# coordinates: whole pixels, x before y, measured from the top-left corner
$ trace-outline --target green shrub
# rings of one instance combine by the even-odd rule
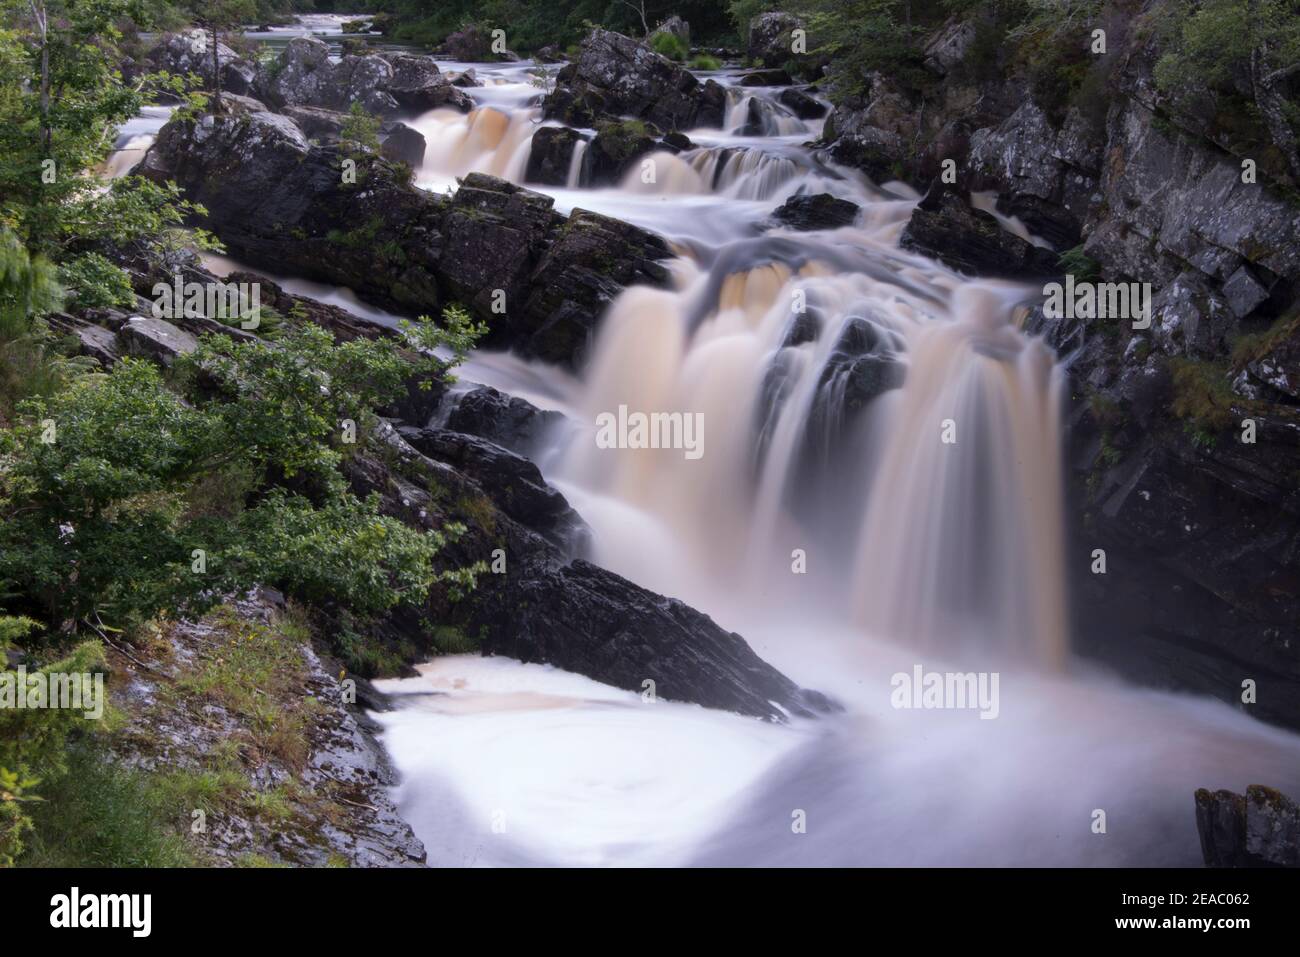
[[[722,67],[722,63],[717,58],[707,54],[697,54],[690,60],[689,65],[690,69],[704,71],[718,70]]]
[[[689,49],[685,41],[674,34],[666,32],[660,32],[652,35],[649,40],[650,47],[657,53],[675,61],[684,61],[689,54]]]

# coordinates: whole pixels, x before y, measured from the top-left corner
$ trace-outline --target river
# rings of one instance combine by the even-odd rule
[[[546,666],[465,655],[436,659],[413,678],[380,682],[400,707],[380,716],[384,742],[402,776],[396,799],[436,865],[1199,865],[1192,791],[1262,783],[1300,794],[1300,739],[1210,699],[1136,688],[1071,655],[1067,624],[1062,449],[1063,372],[1050,348],[1018,329],[1036,290],[1011,282],[967,279],[897,245],[917,195],[902,183],[871,184],[855,172],[823,163],[806,146],[820,127],[787,114],[765,89],[732,88],[728,127],[743,126],[756,96],[763,135],[687,130],[695,150],[655,154],[617,186],[588,189],[579,152],[564,188],[548,189],[560,211],[587,208],[654,229],[673,244],[672,289],[628,289],[611,307],[579,376],[500,353],[476,352],[461,371],[461,388],[483,382],[566,415],[536,461],[593,529],[592,561],[703,610],[799,683],[835,696],[844,714],[778,725],[625,692]],[[521,181],[541,109],[532,63],[472,65],[485,85],[468,90],[479,108],[468,116],[444,109],[409,119],[430,144],[417,183],[440,192],[474,169]],[[706,453],[694,460],[673,449],[608,450],[595,442],[597,416],[620,407],[701,414]],[[970,709],[894,708],[892,676],[923,671],[998,674],[996,719]],[[797,192],[830,193],[862,207],[854,225],[810,234],[762,228],[775,207]],[[277,276],[292,291],[334,302],[380,322],[394,320],[346,291]],[[855,387],[873,375],[903,380],[852,417],[843,413]],[[152,130],[144,121],[118,143],[141,150]],[[219,274],[236,264],[208,256]],[[708,74],[731,87],[734,72]]]

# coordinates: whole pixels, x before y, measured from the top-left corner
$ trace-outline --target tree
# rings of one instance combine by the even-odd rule
[[[219,59],[220,37],[222,33],[236,28],[257,16],[257,4],[252,0],[186,0],[184,6],[190,13],[195,23],[207,32],[207,43],[211,50],[212,62],[212,85],[213,91],[212,106],[214,113],[220,113],[224,110],[221,100],[221,65]]]

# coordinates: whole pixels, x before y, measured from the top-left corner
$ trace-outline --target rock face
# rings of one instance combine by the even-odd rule
[[[746,51],[749,58],[768,67],[779,67],[794,58],[792,30],[805,28],[804,22],[797,16],[780,12],[767,12],[755,16],[748,25]]]
[[[916,207],[900,239],[903,248],[933,256],[957,271],[970,275],[1047,276],[1059,272],[1056,255],[1032,244],[1005,230],[992,215],[972,207],[957,195],[936,184]]]
[[[583,42],[577,59],[558,73],[558,86],[544,101],[544,116],[575,126],[592,126],[597,118],[629,117],[646,120],[665,130],[688,129],[699,125],[721,126],[725,103],[725,91],[711,79],[702,85],[694,75],[637,41],[617,33],[596,28]]]
[[[1225,790],[1211,792],[1202,788],[1195,792],[1196,820],[1206,867],[1300,867],[1300,806],[1278,791],[1259,785],[1250,785],[1244,795]]]
[[[666,283],[668,274],[659,261],[670,257],[669,247],[657,235],[581,209],[567,219],[554,211],[552,199],[487,175],[469,174],[452,200],[413,188],[399,171],[372,153],[347,156],[337,147],[312,145],[289,116],[255,111],[239,117],[223,116],[167,124],[137,171],[155,180],[174,180],[209,211],[208,224],[241,259],[349,287],[359,295],[400,312],[436,315],[445,302],[460,300],[490,324],[490,342],[553,362],[580,364],[605,306],[629,283]],[[356,162],[356,183],[343,182],[343,160]]]
[[[1245,708],[1261,718],[1300,727],[1300,578],[1295,571],[1300,553],[1300,405],[1295,398],[1297,340],[1294,306],[1300,285],[1300,205],[1269,180],[1279,169],[1266,155],[1246,157],[1235,138],[1211,131],[1211,120],[1158,93],[1152,73],[1160,48],[1144,30],[1112,35],[1111,62],[1098,88],[1065,102],[1040,102],[1023,78],[973,64],[977,15],[954,19],[930,39],[926,65],[938,78],[923,100],[886,76],[870,76],[866,95],[842,101],[826,120],[826,155],[875,179],[900,179],[927,191],[951,160],[956,173],[952,198],[928,192],[903,241],[968,272],[1051,271],[1044,251],[1032,251],[964,204],[968,191],[995,192],[998,212],[1013,217],[1064,256],[1056,267],[1077,280],[1151,284],[1151,327],[1137,329],[1128,318],[1048,319],[1037,309],[1026,324],[1056,348],[1067,366],[1070,400],[1067,461],[1075,648],[1152,685],[1199,690],[1239,704],[1243,680],[1267,689]],[[1090,557],[1098,548],[1106,554],[1107,574],[1092,574]],[[1243,175],[1245,158],[1258,159],[1258,176]]]

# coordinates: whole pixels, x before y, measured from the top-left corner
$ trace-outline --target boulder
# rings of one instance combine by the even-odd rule
[[[390,127],[381,141],[381,154],[394,162],[404,163],[414,170],[419,170],[423,163],[426,147],[425,137],[418,130],[399,122]]]
[[[765,12],[752,18],[748,24],[746,52],[750,60],[768,67],[781,66],[795,58],[792,30],[805,28],[804,21],[798,17],[784,12]]]
[[[964,59],[976,35],[976,25],[973,19],[951,21],[933,35],[927,42],[924,48],[924,64],[926,68],[941,76],[946,75]]]
[[[789,199],[772,214],[774,220],[785,227],[804,231],[832,229],[853,225],[856,221],[859,210],[857,204],[824,193],[816,195],[798,194]]]
[[[1153,341],[1166,355],[1205,358],[1226,354],[1229,338],[1237,332],[1238,324],[1223,297],[1212,289],[1201,274],[1190,270],[1182,273],[1171,283],[1154,296],[1151,304],[1152,316],[1151,332]]]
[[[118,331],[117,336],[123,354],[150,359],[169,367],[177,356],[195,351],[198,347],[198,341],[193,335],[164,320],[148,316],[130,316]]]
[[[438,52],[456,61],[465,62],[490,62],[504,60],[511,61],[519,59],[513,52],[506,50],[499,53],[493,50],[493,41],[491,35],[476,25],[470,25],[447,36]]]
[[[402,108],[421,111],[445,107],[467,112],[473,109],[473,102],[450,77],[441,74],[435,61],[431,57],[397,53],[380,54],[392,67],[392,77],[388,84],[387,90]],[[476,79],[469,85],[477,85]]]
[[[787,108],[797,117],[801,119],[818,119],[826,115],[829,108],[802,90],[794,88],[787,88],[778,95],[777,101]]]
[[[687,70],[653,51],[645,44],[611,31],[595,29],[583,42],[577,59],[559,72],[557,88],[544,101],[544,115],[572,125],[591,126],[597,118],[629,117],[649,121],[663,129],[687,129],[706,123],[721,123],[721,113],[717,111],[718,92],[705,90],[706,86]]]
[[[275,66],[263,68],[254,85],[264,99],[278,108],[299,107],[316,107],[345,112],[356,102],[373,115],[392,115],[401,109],[426,110],[443,106],[467,112],[473,108],[473,102],[443,75],[430,57],[388,52],[344,56],[336,63],[330,60],[327,44],[314,38],[296,37],[284,48]]]
[[[398,428],[399,434],[416,449],[431,458],[451,465],[482,487],[495,505],[511,518],[540,533],[561,548],[567,549],[585,530],[585,525],[561,494],[545,482],[539,470],[531,461],[484,438],[443,429],[421,429],[405,426]]]
[[[591,141],[584,159],[585,186],[599,186],[617,184],[639,159],[655,150],[658,131],[639,121],[602,122],[595,137]]]
[[[690,45],[690,25],[678,15],[672,15],[656,27],[650,34],[650,39],[659,34],[666,34],[676,37],[689,49]]]
[[[537,451],[547,432],[564,419],[560,412],[540,410],[522,398],[507,395],[487,386],[482,386],[459,396],[447,417],[446,428],[456,432],[481,437],[518,454],[528,456]]]
[[[577,209],[567,220],[553,210],[553,199],[486,174],[468,174],[452,199],[412,187],[405,172],[383,157],[366,152],[344,156],[336,146],[313,146],[288,116],[257,111],[238,118],[227,116],[174,120],[163,128],[136,172],[158,181],[173,180],[208,210],[206,225],[220,236],[234,254],[246,262],[344,286],[385,308],[409,314],[437,314],[445,297],[462,301],[490,325],[490,343],[572,366],[579,362],[608,303],[629,283],[665,284],[668,274],[660,262],[672,255],[662,238],[616,220]],[[345,157],[356,162],[357,183],[344,183],[340,171]],[[500,301],[499,289],[505,295],[506,313],[492,307]]]
[[[739,85],[747,87],[788,86],[793,83],[791,76],[783,69],[775,68],[750,71],[742,75],[739,81]]]
[[[1056,255],[1032,244],[1005,230],[992,215],[974,208],[958,195],[936,183],[916,207],[900,239],[902,248],[933,256],[957,271],[971,275],[1019,277],[1043,277],[1060,273]]]
[[[566,186],[574,152],[578,143],[586,140],[583,135],[568,127],[542,126],[533,134],[525,176],[525,182],[554,186]]]

